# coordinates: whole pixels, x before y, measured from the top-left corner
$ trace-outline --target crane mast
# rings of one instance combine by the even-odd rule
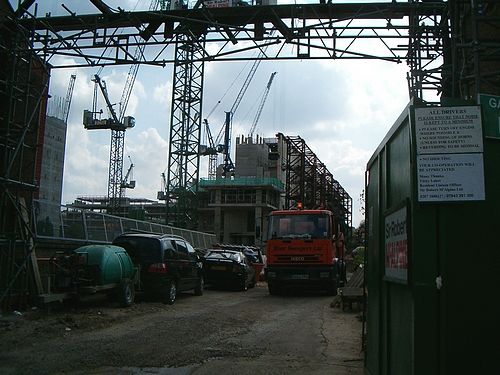
[[[264,46],[260,52],[257,58],[253,63],[247,76],[231,108],[229,112],[226,112],[225,122],[216,139],[215,144],[219,145],[224,135],[224,143],[221,148],[224,162],[223,166],[224,174],[233,170],[234,170],[234,165],[230,157],[232,128],[232,119],[240,104],[261,62],[261,58],[264,57],[268,46]],[[216,179],[216,174],[218,155],[212,153],[209,157],[209,168],[208,179]]]
[[[133,180],[133,171],[134,165],[130,156],[128,156],[130,163],[130,165],[124,178],[120,185],[121,191],[120,195],[123,197],[125,196],[125,188],[134,189],[135,187],[136,182],[137,181]]]
[[[165,172],[162,172],[161,177],[161,184],[160,191],[158,191],[157,195],[157,199],[160,200],[167,200],[167,184],[166,179]]]
[[[65,99],[63,111],[63,117],[64,123],[68,124],[67,123],[70,109],[74,87],[76,79],[76,74],[72,74],[70,77],[70,80],[67,92]]]
[[[257,112],[250,130],[250,136],[252,139],[255,130],[257,126],[259,120],[264,106],[268,96],[273,80],[277,72],[273,72],[271,75],[269,80],[265,89],[265,91],[258,108]]]

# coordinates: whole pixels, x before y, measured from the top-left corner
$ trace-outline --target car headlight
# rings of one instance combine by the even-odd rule
[[[239,265],[235,265],[234,267],[233,265],[233,272],[236,273],[242,273],[246,270],[245,269],[244,267]]]

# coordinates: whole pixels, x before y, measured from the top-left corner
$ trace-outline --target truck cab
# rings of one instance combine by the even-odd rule
[[[332,212],[327,210],[285,210],[272,212],[269,217],[268,238],[266,246],[267,263],[265,273],[270,294],[278,294],[285,288],[304,287],[325,290],[331,295],[336,295],[338,287],[342,280],[343,270],[343,237],[336,223]]]

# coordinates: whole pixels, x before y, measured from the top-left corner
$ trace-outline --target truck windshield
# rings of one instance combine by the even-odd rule
[[[331,230],[329,216],[324,214],[306,214],[302,215],[271,215],[269,219],[269,238],[331,238]]]

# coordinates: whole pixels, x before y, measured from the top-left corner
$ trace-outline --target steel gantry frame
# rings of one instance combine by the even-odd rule
[[[407,3],[322,4],[217,8],[204,8],[199,1],[195,9],[154,12],[111,12],[106,8],[101,15],[83,15],[68,17],[28,18],[23,24],[34,31],[33,49],[55,65],[54,56],[63,55],[79,60],[74,66],[140,63],[129,54],[129,49],[138,45],[156,46],[156,54],[144,58],[143,63],[159,65],[174,63],[174,71],[166,201],[167,223],[184,226],[190,224],[196,226],[196,207],[194,203],[198,187],[200,158],[198,150],[201,131],[201,94],[203,90],[203,63],[211,61],[246,60],[331,59],[379,59],[399,63],[407,61],[410,66],[409,87],[410,97],[424,98],[426,86],[440,82],[440,69],[433,66],[442,64],[443,53],[441,39],[448,30],[447,22],[441,22],[446,8],[445,4]],[[173,56],[168,54],[170,44],[175,46]],[[379,47],[375,48],[368,42],[379,41]],[[401,47],[402,39],[407,40],[408,46]],[[204,49],[208,43],[217,48]],[[255,57],[254,50],[261,52]]]

